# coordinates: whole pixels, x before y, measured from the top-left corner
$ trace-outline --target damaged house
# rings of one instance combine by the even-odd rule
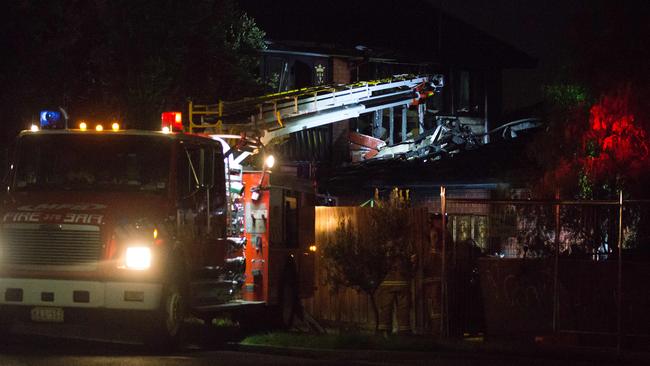
[[[245,1],[245,9],[267,33],[267,48],[262,51],[260,74],[272,93],[322,85],[350,84],[358,81],[382,79],[398,74],[441,76],[434,94],[416,105],[381,108],[361,116],[292,133],[276,147],[285,169],[316,179],[323,204],[358,205],[372,197],[375,187],[386,193],[396,186],[411,190],[411,200],[431,207],[441,185],[447,185],[450,197],[491,198],[496,190],[507,191],[520,185],[521,169],[528,169],[528,161],[523,161],[525,138],[518,142],[513,137],[523,137],[540,122],[534,118],[512,121],[504,119],[502,101],[502,74],[504,70],[535,67],[536,61],[521,51],[424,2],[404,1],[360,2],[333,1],[312,3],[308,6],[297,6],[294,1],[280,0],[269,6],[260,6],[259,2]],[[472,232],[478,234],[484,211],[463,208],[457,214],[459,222],[469,222]],[[411,35],[404,38],[404,27],[412,29]]]
[[[347,163],[358,163],[374,158],[426,158],[439,152],[455,152],[457,146],[463,148],[491,141],[488,133],[506,122],[502,117],[502,71],[506,69],[535,67],[535,60],[518,50],[426,3],[418,1],[386,1],[369,3],[337,1],[312,3],[308,6],[297,6],[295,1],[280,0],[267,7],[255,1],[243,1],[245,8],[267,33],[267,48],[262,51],[261,75],[271,92],[280,92],[319,85],[348,84],[358,81],[377,80],[399,74],[423,75],[430,74],[442,75],[444,86],[422,104],[416,106],[380,109],[356,118],[292,134],[280,148],[284,161],[291,160],[294,165],[315,164],[335,167]],[[535,120],[513,126],[506,133],[515,134],[515,130],[534,126]],[[403,37],[405,27],[413,29],[411,37]],[[442,146],[447,140],[452,145]]]
[[[502,102],[502,74],[504,70],[535,67],[535,59],[426,3],[416,1],[350,2],[335,0],[326,3],[316,2],[306,6],[290,0],[278,0],[271,4],[249,0],[242,2],[243,8],[266,31],[266,47],[260,51],[260,78],[267,87],[266,95],[204,106],[190,106],[191,127],[220,129],[224,125],[232,134],[238,127],[253,134],[245,139],[258,148],[263,145],[280,158],[276,172],[310,179],[318,189],[320,205],[358,206],[372,198],[376,188],[383,196],[395,187],[408,190],[411,203],[439,213],[440,186],[446,186],[448,198],[468,198],[477,199],[526,197],[525,180],[535,169],[525,151],[531,133],[541,122],[533,117],[511,120],[504,117]],[[469,237],[482,244],[482,250],[489,250],[485,237],[490,226],[488,208],[478,205],[461,205],[449,208],[453,239]],[[404,27],[413,31],[404,37]]]

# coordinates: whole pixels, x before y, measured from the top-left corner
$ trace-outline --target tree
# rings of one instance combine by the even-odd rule
[[[264,34],[250,17],[238,9],[234,0],[201,0],[188,3],[174,0],[149,1],[55,0],[45,2],[27,0],[7,3],[1,28],[1,46],[15,51],[3,57],[3,89],[0,99],[5,115],[3,119],[24,127],[42,108],[64,106],[73,118],[119,119],[132,128],[153,128],[158,126],[160,112],[167,109],[185,110],[187,98],[212,103],[220,99],[237,98],[260,91],[256,78],[258,51],[264,47]]]
[[[625,4],[603,1],[598,1],[590,7],[584,7],[574,20],[571,34],[573,55],[568,63],[567,72],[553,84],[546,86],[545,116],[546,128],[531,146],[529,152],[542,168],[542,174],[534,188],[539,195],[552,196],[559,191],[562,197],[573,197],[585,199],[614,199],[621,190],[629,197],[648,198],[647,186],[650,181],[650,161],[648,139],[650,135],[650,112],[646,106],[650,96],[650,71],[647,66],[650,50],[640,44],[650,32],[650,26],[646,20],[650,15],[648,6],[642,2],[630,1]],[[563,211],[564,226],[571,229],[575,240],[591,243],[592,248],[606,241],[614,248],[616,213],[611,210],[601,212],[587,208],[579,210],[572,209]],[[650,234],[644,221],[648,215],[638,211],[627,211],[632,218],[629,230],[636,241],[648,241]]]
[[[325,245],[323,256],[325,260],[327,271],[327,281],[332,285],[334,290],[338,291],[341,287],[348,287],[364,293],[369,297],[375,317],[375,331],[378,331],[378,310],[375,295],[379,286],[389,272],[390,266],[386,257],[389,250],[387,242],[382,240],[375,242],[367,235],[360,235],[357,229],[353,227],[350,221],[340,221],[332,239]]]
[[[608,198],[616,195],[618,190],[623,189],[638,196],[645,193],[645,184],[650,176],[650,163],[647,140],[650,124],[647,102],[650,97],[650,71],[647,66],[650,50],[640,45],[650,31],[650,26],[646,20],[650,13],[649,8],[645,2],[629,1],[624,5],[608,1],[597,1],[592,6],[583,8],[573,21],[571,36],[573,54],[568,61],[567,72],[553,84],[545,86],[546,130],[532,147],[530,152],[544,169],[544,176],[537,187],[543,193],[555,195],[556,188],[562,190],[563,196],[575,196],[585,198]]]
[[[367,215],[360,215],[356,228],[349,219],[340,221],[332,237],[326,244],[323,250],[323,257],[327,271],[327,280],[336,291],[342,287],[352,288],[365,294],[369,297],[375,317],[375,331],[378,331],[379,317],[375,295],[379,287],[390,271],[396,268],[411,269],[414,251],[412,238],[406,229],[409,215],[403,201],[391,200],[387,202],[378,202],[380,207],[367,209],[361,212]]]

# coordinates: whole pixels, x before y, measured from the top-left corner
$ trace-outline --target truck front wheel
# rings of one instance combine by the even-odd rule
[[[150,332],[147,338],[147,344],[158,350],[168,350],[177,348],[182,344],[184,324],[187,313],[187,298],[182,283],[177,276],[180,273],[176,272],[170,275],[167,282],[163,287],[160,305],[159,309],[154,312],[153,317],[153,323],[150,328]]]
[[[161,322],[162,322],[163,332],[168,338],[177,338],[181,332],[185,318],[185,299],[180,289],[178,284],[173,282],[173,283],[167,285],[163,292],[159,317]]]

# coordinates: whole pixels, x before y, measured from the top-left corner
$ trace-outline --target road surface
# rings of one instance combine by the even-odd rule
[[[140,345],[119,343],[78,340],[29,335],[16,335],[0,340],[0,366],[92,366],[96,365],[109,366],[194,366],[249,365],[253,366],[276,365],[427,365],[454,366],[471,365],[500,366],[506,365],[545,366],[580,366],[593,365],[593,362],[569,360],[540,359],[493,354],[432,353],[406,353],[402,354],[367,351],[357,353],[352,357],[347,353],[339,355],[331,352],[324,356],[305,355],[291,356],[287,355],[258,353],[239,350],[228,341],[232,341],[232,334],[209,333],[203,332],[189,340],[189,345],[178,351],[169,354],[153,353]]]

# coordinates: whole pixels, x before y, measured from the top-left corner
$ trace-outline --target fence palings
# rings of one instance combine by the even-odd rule
[[[317,319],[335,326],[369,329],[374,329],[374,314],[368,298],[363,294],[351,289],[340,289],[336,292],[326,281],[325,270],[321,257],[317,256],[315,271],[317,288],[314,297],[303,301],[305,308]],[[316,207],[315,231],[317,247],[321,248],[331,239],[339,223],[344,220],[350,220],[351,224],[363,233],[362,223],[368,219],[368,210],[379,209],[381,208],[350,207]],[[415,239],[415,251],[419,253],[423,251],[423,241],[428,240],[427,210],[421,209],[408,209],[408,217],[404,217],[404,226],[406,230],[411,230]],[[411,294],[412,314],[412,327],[417,332],[423,328],[424,307],[422,294],[423,280],[416,275],[413,281]]]
[[[616,346],[619,350],[631,335],[645,339],[650,331],[650,292],[646,283],[650,270],[647,259],[635,261],[635,256],[628,246],[634,243],[631,232],[643,222],[650,209],[650,202],[639,200],[610,200],[590,201],[568,200],[507,200],[454,198],[448,192],[427,210],[442,213],[448,230],[443,230],[444,244],[432,255],[427,240],[429,233],[426,210],[413,210],[410,218],[404,220],[406,229],[417,231],[418,268],[412,286],[412,324],[415,332],[448,335],[478,332],[506,336],[568,334],[603,336],[602,345]],[[367,297],[349,289],[333,293],[326,282],[321,261],[317,259],[316,270],[318,288],[314,297],[305,301],[306,307],[317,319],[364,329],[373,329],[374,317]],[[317,207],[316,212],[316,241],[320,248],[330,238],[341,219],[349,219],[357,226],[369,208],[347,207]],[[426,256],[435,257],[436,265],[443,269],[436,278],[428,278],[423,269]],[[442,314],[431,309],[436,307],[442,307]],[[480,258],[472,258],[480,251]]]

